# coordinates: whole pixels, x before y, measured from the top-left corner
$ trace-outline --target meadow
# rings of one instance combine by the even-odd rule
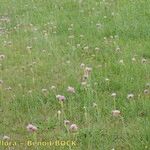
[[[0,0],[0,150],[104,150],[150,150],[150,0]],[[34,146],[29,144],[28,141],[37,142]],[[41,142],[49,142],[53,142],[49,145]],[[12,142],[8,147],[8,142]],[[66,141],[70,142],[68,145]]]

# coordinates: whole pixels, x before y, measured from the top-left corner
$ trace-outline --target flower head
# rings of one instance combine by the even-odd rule
[[[93,106],[93,107],[97,107],[97,105],[94,101]]]
[[[67,91],[71,93],[75,93],[75,91],[74,87],[69,86],[67,90]]]
[[[111,95],[112,97],[116,97],[117,94],[116,93],[112,93]]]
[[[70,121],[68,120],[64,120],[64,124],[65,126],[70,125]]]
[[[75,124],[71,124],[69,129],[70,129],[71,132],[77,132],[78,130],[78,126]]]
[[[144,92],[144,94],[149,94],[149,90],[147,89],[145,89]]]
[[[5,135],[3,136],[3,140],[10,140],[10,137]]]
[[[142,63],[146,63],[147,61],[144,57],[142,60]]]
[[[65,96],[61,95],[56,95],[56,98],[60,101],[65,101],[66,97],[65,99]]]
[[[83,64],[82,62],[80,65],[81,68],[84,68],[85,66],[84,62]]]
[[[5,59],[5,55],[1,54],[0,56],[0,60],[1,60]]]
[[[31,124],[28,124],[27,129],[27,131],[32,132],[33,132],[37,131],[37,127]]]
[[[119,110],[113,110],[112,113],[113,116],[116,117],[120,116],[120,114],[121,114]]]
[[[131,99],[134,98],[134,94],[128,94],[127,97],[127,99]]]

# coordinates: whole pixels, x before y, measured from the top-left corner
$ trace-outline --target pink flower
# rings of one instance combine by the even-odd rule
[[[116,117],[117,117],[121,114],[119,110],[113,110],[112,113],[113,116]]]
[[[28,124],[27,129],[29,132],[33,132],[37,131],[37,127],[31,124]]]
[[[69,129],[70,129],[71,132],[77,132],[78,128],[79,127],[75,124],[71,124]]]
[[[58,95],[55,97],[60,101],[65,101],[66,98],[64,97],[66,96]]]
[[[69,86],[67,90],[67,91],[71,93],[75,93],[75,91],[74,87]]]

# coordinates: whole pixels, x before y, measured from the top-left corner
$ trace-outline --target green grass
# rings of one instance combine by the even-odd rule
[[[59,150],[63,149],[67,150],[113,150],[141,150],[150,149],[150,93],[144,95],[145,88],[150,92],[150,88],[145,85],[150,82],[150,1],[146,0],[46,0],[0,0],[0,55],[5,55],[4,59],[0,61],[0,78],[3,82],[0,86],[0,142],[5,134],[9,136],[11,141],[15,141],[18,143],[14,150],[38,149],[41,150]],[[76,146],[69,147],[67,146],[35,146],[29,147],[26,145],[18,144],[30,140],[44,141],[67,140],[76,140]],[[87,86],[81,85],[84,70],[79,66],[83,62],[87,67],[92,67],[92,71],[87,81]],[[65,128],[63,122],[66,118],[77,125],[79,129],[76,133],[68,133]],[[26,127],[30,122],[38,127],[36,137],[32,134],[27,132]],[[56,97],[57,94],[65,95],[66,99],[62,108]],[[115,109],[121,110],[121,115],[118,117],[113,117],[111,112]],[[67,86],[73,86],[76,91],[75,95],[67,92]],[[127,99],[127,94],[134,93],[134,97],[131,101]],[[117,93],[115,107],[114,101],[111,95],[113,92]],[[48,94],[42,94],[42,89],[48,89]],[[58,110],[62,111],[59,119],[57,114]],[[0,149],[8,149],[8,147],[0,145]],[[143,58],[147,60],[146,63],[141,63]],[[97,108],[93,107],[93,103],[97,103]],[[94,50],[97,46],[100,50]],[[50,89],[54,85],[56,89]],[[32,47],[30,51],[27,47]],[[122,59],[124,63],[119,63]],[[11,90],[6,89],[11,86]],[[108,77],[109,81],[104,80]],[[136,61],[132,61],[134,57]],[[87,45],[90,48],[86,49]]]

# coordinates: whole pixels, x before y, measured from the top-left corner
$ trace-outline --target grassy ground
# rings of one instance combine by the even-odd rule
[[[34,149],[45,150],[59,150],[63,149],[76,150],[141,150],[150,149],[150,93],[150,53],[150,1],[146,0],[0,0],[0,68],[0,117],[0,149],[10,149],[2,144],[4,134],[10,137],[10,141],[17,142],[17,145],[13,148],[16,150],[30,150]],[[38,141],[61,141],[65,140],[76,141],[76,146],[62,146],[58,145],[48,146],[27,146],[27,140]],[[63,122],[67,119],[78,126],[78,131],[74,133],[66,129]],[[91,66],[92,70],[86,82],[86,85],[82,85],[83,80],[84,68],[80,66],[83,62],[87,68]],[[29,133],[25,127],[30,123],[38,127],[37,133]],[[64,95],[66,99],[62,106],[56,98],[58,94]],[[74,87],[76,91],[74,94],[67,92],[68,85]],[[117,117],[114,117],[111,112],[116,109],[122,113]],[[127,98],[128,94],[134,94],[134,97],[130,99]],[[112,93],[116,93],[116,97],[111,97]],[[58,113],[59,109],[61,112],[60,116]]]

